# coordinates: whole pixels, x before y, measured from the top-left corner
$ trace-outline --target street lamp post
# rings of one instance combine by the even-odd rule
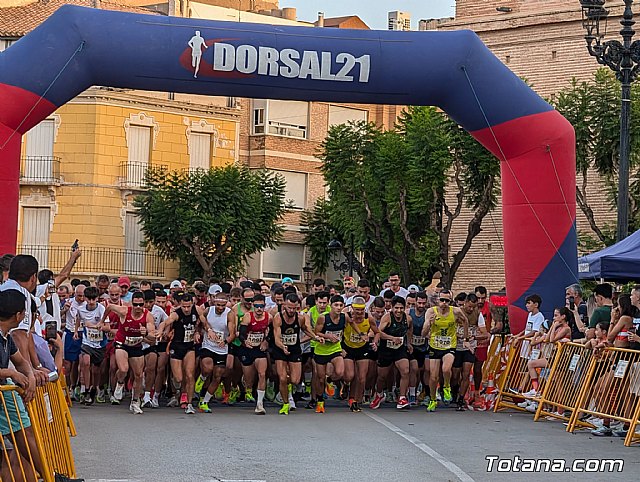
[[[313,267],[308,264],[310,263],[306,263],[304,267],[303,268],[302,267],[303,271],[304,280],[306,287],[307,294],[310,291],[312,275],[313,275]]]
[[[350,250],[345,255],[344,261],[340,261],[340,254],[343,248],[342,243],[335,239],[331,240],[327,247],[327,248],[332,254],[331,260],[335,271],[339,271],[343,273],[349,272],[349,276],[353,276],[354,270],[360,274],[361,274],[363,269],[362,265],[355,255],[354,237],[351,234],[350,239]]]
[[[586,31],[585,38],[589,54],[596,58],[597,62],[610,68],[616,75],[617,79],[621,82],[622,98],[620,129],[619,177],[617,206],[618,210],[617,225],[617,241],[624,239],[628,234],[628,219],[630,136],[631,92],[631,83],[636,79],[640,62],[640,41],[631,42],[635,33],[632,6],[634,0],[624,0],[625,7],[621,23],[622,27],[620,31],[623,41],[613,40],[603,41],[606,31],[606,24],[609,11],[604,7],[606,0],[580,0],[582,11],[582,25]]]

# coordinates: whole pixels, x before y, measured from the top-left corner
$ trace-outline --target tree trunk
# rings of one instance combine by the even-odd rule
[[[576,186],[576,199],[577,203],[587,220],[591,229],[596,235],[601,243],[606,246],[607,242],[606,238],[602,231],[596,223],[594,212],[587,200],[587,172],[583,170],[582,177],[583,175],[582,186]]]

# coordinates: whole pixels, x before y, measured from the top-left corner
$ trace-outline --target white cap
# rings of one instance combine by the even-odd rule
[[[182,285],[180,281],[179,280],[175,280],[171,282],[170,287],[171,289],[176,288],[182,288]]]
[[[406,289],[410,292],[417,292],[421,291],[420,287],[414,284],[411,285]]]
[[[215,295],[222,292],[223,291],[219,284],[214,284],[209,287],[208,292],[209,295]]]

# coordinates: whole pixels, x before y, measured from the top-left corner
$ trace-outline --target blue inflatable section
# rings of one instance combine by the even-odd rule
[[[0,249],[4,252],[15,250],[18,223],[20,136],[47,116],[92,85],[134,89],[242,97],[373,104],[432,105],[440,107],[501,159],[504,220],[505,261],[512,327],[523,326],[525,313],[516,305],[533,290],[544,290],[546,307],[563,302],[565,286],[576,280],[575,216],[575,183],[560,188],[555,178],[568,179],[575,174],[575,141],[571,125],[494,56],[472,31],[404,32],[349,30],[266,25],[135,14],[70,6],[64,6],[37,28],[0,55],[0,147],[0,217]],[[543,226],[546,236],[532,236],[525,228]],[[549,169],[549,152],[556,153],[554,169]]]
[[[478,109],[473,109],[470,87],[461,67],[466,68],[492,125],[552,109],[489,51],[476,35],[471,31],[431,32],[357,31],[326,28],[287,27],[134,14],[64,6],[44,23],[0,56],[0,81],[42,95],[56,75],[77,49],[81,49],[44,97],[58,107],[91,85],[243,97],[411,105],[438,105],[471,132],[488,126]],[[197,30],[208,45],[202,51],[198,78],[178,60],[186,56],[190,68],[193,49],[188,45]]]

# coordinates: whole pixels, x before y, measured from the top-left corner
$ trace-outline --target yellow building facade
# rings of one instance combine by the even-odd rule
[[[140,279],[169,280],[177,275],[177,266],[160,258],[141,246],[143,238],[133,207],[133,200],[144,188],[144,176],[148,168],[167,170],[202,169],[234,163],[238,158],[239,126],[240,113],[236,107],[227,107],[228,99],[158,93],[92,88],[62,107],[24,136],[22,150],[19,231],[18,236],[19,252],[36,256],[43,267],[58,271],[68,257],[71,246],[77,238],[84,252],[74,273],[85,276],[92,276],[103,273],[114,276],[123,274]]]

